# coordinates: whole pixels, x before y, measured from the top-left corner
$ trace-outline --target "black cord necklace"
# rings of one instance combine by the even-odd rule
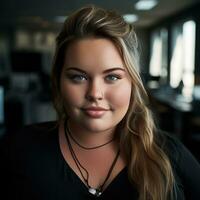
[[[73,159],[74,160],[77,167],[80,173],[88,188],[88,192],[93,195],[97,197],[98,197],[102,194],[103,188],[106,182],[110,176],[113,169],[116,163],[120,153],[120,148],[118,151],[108,172],[108,173],[104,181],[100,186],[99,188],[94,188],[89,185],[89,173],[82,165],[78,159],[73,149],[68,136],[67,132],[69,132],[67,125],[67,123],[65,120],[64,128],[65,134],[69,148],[71,154]],[[86,174],[86,179],[82,171],[83,169],[84,170]],[[82,170],[81,169],[82,167]]]
[[[104,146],[114,141],[115,139],[115,137],[113,138],[109,141],[103,144],[97,146],[91,147],[86,147],[80,144],[72,135],[70,130],[68,126],[67,125],[67,130],[70,137],[77,145],[83,149],[87,150],[91,150],[99,148]]]

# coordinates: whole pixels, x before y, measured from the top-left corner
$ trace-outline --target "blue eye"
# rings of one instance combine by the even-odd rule
[[[82,82],[88,79],[84,76],[82,75],[71,75],[69,76],[70,80],[71,80],[75,82]]]
[[[106,75],[106,80],[110,82],[114,82],[120,79],[121,79],[118,75],[114,75],[112,74],[107,76]]]

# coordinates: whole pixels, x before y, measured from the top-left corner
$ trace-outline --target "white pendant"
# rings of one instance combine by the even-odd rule
[[[89,188],[88,190],[90,194],[94,195],[95,196],[99,196],[103,193],[101,192],[97,189],[93,188]]]

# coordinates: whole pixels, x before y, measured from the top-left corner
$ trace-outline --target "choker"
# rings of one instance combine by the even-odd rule
[[[75,163],[84,181],[85,182],[88,189],[88,193],[96,197],[98,197],[102,194],[103,190],[104,187],[112,172],[119,156],[120,154],[120,149],[118,149],[118,151],[113,161],[106,177],[104,181],[98,188],[94,188],[89,185],[89,173],[86,169],[80,162],[77,157],[73,149],[68,136],[69,132],[69,130],[67,126],[67,122],[65,120],[64,127],[65,135],[68,145],[70,152]],[[83,170],[86,174],[86,178],[83,174]]]
[[[87,150],[91,150],[99,148],[111,143],[112,142],[115,140],[115,137],[109,141],[103,144],[97,146],[91,147],[86,147],[80,144],[72,135],[70,130],[68,126],[66,126],[67,131],[70,137],[73,141],[73,142],[79,146],[81,148]]]

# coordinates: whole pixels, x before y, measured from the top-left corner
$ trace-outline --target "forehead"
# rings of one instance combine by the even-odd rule
[[[68,47],[65,53],[64,64],[64,68],[71,67],[75,67],[90,69],[100,69],[105,70],[109,68],[118,67],[124,68],[124,63],[119,51],[115,44],[110,40],[109,39],[101,38],[87,38],[85,39],[77,40],[71,43]]]

